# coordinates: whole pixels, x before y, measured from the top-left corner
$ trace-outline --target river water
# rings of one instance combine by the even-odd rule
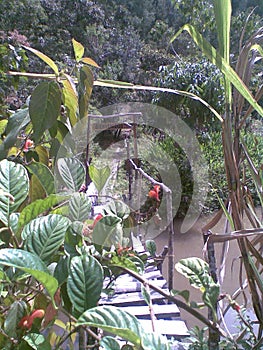
[[[210,214],[206,216],[201,216],[191,229],[184,234],[180,233],[180,227],[182,222],[180,220],[176,220],[174,225],[175,233],[175,243],[174,247],[175,263],[183,258],[194,257],[198,257],[204,259],[203,250],[203,238],[201,229],[206,223],[210,221],[212,217]],[[226,268],[224,281],[221,287],[221,293],[226,293],[230,294],[234,293],[239,286],[240,262],[240,255],[237,242],[233,240],[230,242],[228,254],[226,262]],[[187,279],[174,269],[174,284],[173,288],[177,290],[190,290],[190,300],[198,302],[202,301],[200,291],[191,287]],[[231,308],[225,318],[231,333],[235,333],[237,329],[236,317],[235,313]],[[199,327],[203,327],[204,325],[183,310],[181,310],[181,318],[186,321],[188,328],[198,325]],[[162,250],[164,246],[168,244],[168,237],[167,233],[163,233],[155,238],[158,253]],[[225,219],[221,219],[219,223],[213,228],[212,232],[220,234],[224,232]],[[219,267],[222,247],[222,244],[217,243],[215,246],[217,265]],[[166,257],[163,267],[163,274],[166,279],[168,278],[167,273],[168,265]],[[237,299],[242,306],[243,300],[241,297]],[[202,314],[207,315],[207,309],[203,309]],[[248,225],[247,220],[245,220],[245,226]]]

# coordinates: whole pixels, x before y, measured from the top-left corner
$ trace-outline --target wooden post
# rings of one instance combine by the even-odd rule
[[[167,200],[166,204],[167,208],[167,221],[169,238],[168,239],[168,287],[170,290],[173,288],[174,266],[174,229],[173,225],[172,204],[172,192],[170,188],[169,188],[164,184],[154,180],[154,179],[137,166],[131,158],[130,162],[136,171],[137,170],[144,177],[149,180],[152,184],[157,185],[159,185],[162,189],[167,195]]]
[[[166,192],[167,198],[167,214],[168,234],[168,287],[170,291],[173,287],[174,267],[174,227],[173,223],[172,206],[172,193],[170,189]]]
[[[209,267],[209,271],[215,283],[217,283],[216,264],[214,245],[214,243],[209,242],[208,239],[211,234],[211,230],[207,230],[209,231],[203,232],[203,235],[204,243],[207,244],[207,256]],[[209,331],[208,346],[210,350],[219,350],[219,346],[220,336],[214,329],[210,328],[209,327]],[[208,310],[208,319],[212,322],[216,322],[216,320],[213,320],[213,316],[212,311],[209,307]],[[217,301],[214,307],[217,313]]]

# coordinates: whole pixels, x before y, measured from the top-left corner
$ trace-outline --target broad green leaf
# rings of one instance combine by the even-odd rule
[[[41,59],[47,64],[48,64],[50,68],[54,71],[55,75],[57,76],[59,75],[59,71],[57,66],[54,61],[47,56],[41,52],[33,48],[25,46],[23,46],[25,49],[33,53]]]
[[[68,111],[70,122],[73,127],[76,123],[77,122],[78,106],[78,97],[75,84],[71,77],[68,75],[64,73],[63,76],[67,79],[61,80],[61,82],[63,86],[62,90],[63,96],[63,102]]]
[[[3,142],[0,146],[0,152],[2,148],[3,149],[7,149],[11,147],[16,143],[17,139],[17,137],[21,131],[21,130],[26,129],[25,128],[30,121],[29,113],[28,108],[26,108],[20,110],[9,117],[5,132],[6,136]]]
[[[56,266],[54,272],[54,277],[57,279],[60,286],[67,281],[69,271],[70,257],[68,256],[64,256],[62,257],[61,257]]]
[[[20,213],[12,213],[9,218],[9,225],[14,234],[16,234],[18,230],[18,223],[20,215]]]
[[[39,215],[50,209],[54,206],[68,198],[67,196],[61,196],[53,194],[48,197],[43,199],[39,199],[28,205],[22,210],[19,217],[18,226],[20,228],[24,226],[34,219]]]
[[[142,340],[141,338],[142,345],[141,345],[143,350],[161,350],[159,349],[165,350],[169,350],[171,349],[168,341],[166,337],[157,333],[152,333],[154,332],[150,333],[144,333],[142,336]]]
[[[199,258],[194,257],[190,258],[182,259],[175,265],[175,267],[179,273],[183,274],[186,278],[187,277],[191,285],[196,288],[200,289],[203,294],[202,298],[205,304],[211,309],[213,313],[214,321],[216,321],[217,317],[216,313],[215,306],[217,302],[219,294],[219,284],[215,283],[213,279],[209,273],[209,266],[206,262]]]
[[[98,306],[85,312],[80,316],[78,320],[77,325],[84,325],[101,328],[103,330],[118,336],[125,340],[129,341],[140,348],[141,342],[141,337],[143,333],[142,327],[137,319],[132,315],[118,308],[111,306]]]
[[[145,244],[146,246],[147,251],[149,252],[152,257],[154,257],[156,254],[156,248],[157,250],[156,244],[154,240],[146,240]]]
[[[57,122],[57,131],[56,138],[52,140],[52,142],[56,141],[57,143],[56,147],[54,149],[54,145],[52,144],[53,149],[53,153],[52,155],[56,158],[59,152],[60,157],[62,157],[67,153],[67,149],[71,151],[75,149],[75,140],[68,127],[65,123],[59,120]],[[51,154],[51,149],[50,152]]]
[[[86,57],[84,57],[80,59],[80,62],[93,66],[97,68],[101,68],[100,67],[95,61],[90,58]]]
[[[92,237],[94,244],[101,247],[102,248],[110,248],[113,244],[116,248],[117,246],[122,244],[123,232],[121,223],[121,219],[116,216],[106,215],[96,223],[92,233]]]
[[[78,249],[76,248],[81,248],[82,244],[82,241],[83,223],[79,221],[74,221],[70,226],[67,231],[65,238],[64,245],[64,249],[65,253],[72,257],[80,254]]]
[[[190,257],[192,258],[188,258],[182,259],[177,263],[175,265],[176,270],[187,278],[192,286],[195,288],[199,289],[203,292],[210,285],[208,284],[213,284],[215,283],[212,278],[209,274],[209,265],[203,260],[199,258],[195,257]]]
[[[98,300],[99,300],[103,285],[103,271],[102,267],[98,261],[92,256],[84,254],[85,255],[73,257],[70,264],[69,273],[67,284],[67,289],[70,300],[73,306],[74,313],[77,317],[84,312],[89,309],[97,305]]]
[[[50,128],[55,124],[60,113],[61,103],[61,94],[59,86],[56,82],[41,82],[35,89],[32,94],[29,105],[29,110],[30,118],[32,122],[34,132],[32,137],[37,143],[45,131]]]
[[[35,175],[41,184],[46,193],[46,195],[49,195],[54,194],[55,191],[54,178],[53,174],[47,166],[41,163],[37,162],[32,162],[31,164],[27,165],[27,168],[30,172],[31,173]]]
[[[91,202],[89,198],[86,194],[77,192],[72,195],[72,196],[69,202],[69,216],[72,221],[84,221],[88,219],[90,214],[91,206]]]
[[[6,334],[12,337],[16,337],[17,335],[17,328],[18,324],[24,315],[26,311],[27,307],[26,303],[22,300],[20,301],[14,301],[14,302],[11,306],[5,318],[4,325],[4,330]]]
[[[29,181],[27,173],[25,168],[20,164],[15,163],[9,161],[5,159],[0,162],[0,189],[4,192],[10,194],[7,196],[0,193],[0,220],[5,224],[3,225],[8,225],[8,221],[9,215],[13,212],[23,203],[27,196],[29,191]],[[10,195],[13,197],[8,196]]]
[[[58,287],[58,283],[55,278],[51,276],[47,268],[41,259],[36,255],[26,251],[18,249],[12,249],[6,248],[0,250],[0,264],[20,269],[25,272],[29,274],[37,280],[44,286],[51,297],[53,299]]]
[[[103,168],[98,168],[94,165],[91,164],[89,167],[89,174],[91,179],[94,183],[99,193],[102,191],[106,183],[110,176],[111,172],[109,167],[107,166],[106,166]]]
[[[39,145],[35,147],[35,151],[37,152],[39,158],[39,162],[47,166],[49,165],[49,155],[47,149],[43,146]]]
[[[126,256],[117,256],[115,255],[111,258],[109,266],[110,264],[111,268],[112,266],[116,267],[120,267],[129,269],[137,273],[139,273],[139,269],[137,267],[136,263]]]
[[[114,338],[110,336],[104,336],[100,342],[100,345],[103,349],[108,350],[121,350],[120,346],[117,340]]]
[[[24,227],[21,235],[24,242],[24,246],[26,250],[35,254],[40,258],[46,263],[51,262],[53,256],[58,250],[62,244],[64,240],[65,234],[70,223],[69,219],[60,215],[54,214],[49,214],[49,215],[34,219]]]
[[[195,42],[209,60],[218,67],[225,76],[234,86],[242,95],[253,107],[262,117],[263,115],[263,108],[259,105],[251,94],[249,90],[234,70],[212,45],[202,37],[200,33],[192,26],[188,24],[186,24],[177,32],[171,40],[172,43],[183,31],[187,31],[191,36]]]
[[[83,57],[84,53],[84,48],[82,44],[77,41],[73,38],[72,41],[74,53],[76,61],[79,62],[82,57]]]
[[[173,296],[177,296],[178,295],[184,298],[186,302],[186,303],[190,303],[189,302],[190,293],[189,290],[177,290],[173,289],[170,291]]]
[[[4,133],[6,126],[8,122],[8,120],[4,119],[5,120],[1,120],[0,123],[0,135],[2,135]]]
[[[114,215],[122,219],[123,220],[127,219],[130,213],[130,208],[123,202],[119,200],[115,200],[113,201],[112,201],[104,207],[103,211],[104,209],[105,214]]]
[[[23,336],[23,339],[32,349],[37,350],[51,350],[51,346],[50,344],[42,334],[32,333],[30,333]]]
[[[149,86],[137,85],[133,85],[133,84],[120,81],[116,81],[97,79],[98,80],[94,81],[94,86],[108,87],[113,88],[124,89],[139,90],[157,92],[157,91],[170,93],[186,97],[200,102],[201,103],[211,111],[220,121],[221,122],[223,122],[223,119],[217,111],[204,100],[202,99],[198,96],[192,93],[180,90],[174,89],[157,87]]]
[[[78,88],[79,94],[78,92],[79,100],[78,98],[79,110],[79,115],[80,119],[81,119],[87,116],[89,102],[92,91],[94,79],[93,74],[91,70],[88,66],[83,66],[80,70],[80,79]]]
[[[59,158],[57,162],[57,168],[60,176],[63,181],[63,182],[69,190],[73,192],[77,192],[85,181],[85,170],[83,165],[78,159],[74,158]]]
[[[38,179],[36,175],[33,174],[30,179],[29,199],[31,203],[39,199],[42,199],[46,197],[46,193],[43,187]]]

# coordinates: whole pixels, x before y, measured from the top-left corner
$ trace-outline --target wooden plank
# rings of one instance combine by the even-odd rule
[[[140,292],[141,290],[141,283],[137,281],[131,281],[124,283],[117,280],[115,286],[113,287],[115,292],[115,294],[125,293],[132,292]],[[154,285],[162,289],[167,288],[167,284],[166,280],[162,279],[164,280],[158,280],[154,281]]]
[[[157,304],[154,304],[153,307],[154,314],[157,319],[177,318],[180,317],[180,311],[176,304],[165,304],[161,305]],[[150,319],[149,308],[148,306],[128,306],[126,307],[121,307],[122,310],[131,314],[139,318]]]
[[[188,330],[184,321],[180,320],[165,320],[159,319],[161,320],[155,320],[154,323],[156,332],[160,334],[166,335],[167,337],[182,338],[189,336]],[[149,320],[139,319],[140,322],[145,331],[152,332],[152,325],[151,320]]]
[[[116,294],[112,296],[106,296],[102,294],[102,296],[99,302],[100,305],[107,304],[107,305],[111,304],[117,306],[138,305],[146,305],[144,298],[141,292],[131,292],[133,293],[128,293]],[[164,300],[164,297],[160,294],[154,291],[151,291],[150,294],[152,301],[160,302],[160,301]],[[165,289],[163,290],[169,293],[169,291]]]
[[[148,272],[147,272],[143,274],[143,278],[152,282],[154,281],[152,280],[164,280],[164,279],[160,271],[156,269],[155,270]],[[117,278],[115,283],[120,284],[118,283],[125,284],[131,282],[135,282],[138,280],[135,278],[127,274],[123,274],[118,277]],[[104,288],[110,282],[109,278],[105,278],[104,284]]]

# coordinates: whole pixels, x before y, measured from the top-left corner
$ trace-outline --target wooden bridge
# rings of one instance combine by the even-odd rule
[[[157,292],[151,289],[147,292],[150,296],[150,305],[147,304],[145,297],[142,291],[142,283],[135,278],[128,274],[123,274],[116,278],[114,289],[114,294],[109,296],[110,295],[103,294],[100,301],[100,305],[112,305],[120,308],[138,318],[144,329],[150,332],[155,331],[165,336],[169,339],[173,339],[178,344],[171,349],[184,349],[184,347],[179,345],[189,335],[187,327],[184,321],[180,317],[180,311],[176,304],[172,304],[168,303],[164,296]],[[161,289],[167,293],[169,293],[167,282],[164,278],[159,268],[158,268],[150,262],[149,266],[146,268],[142,277],[151,284]],[[136,247],[136,250],[140,249],[140,253],[145,252],[142,244],[140,248]],[[105,284],[110,281],[105,280]]]

